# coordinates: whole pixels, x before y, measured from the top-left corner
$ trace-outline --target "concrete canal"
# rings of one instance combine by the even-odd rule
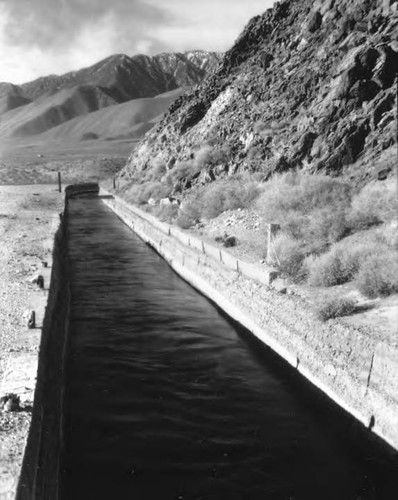
[[[177,276],[161,258],[129,229],[98,198],[77,198],[69,200],[68,229],[69,273],[71,298],[68,339],[66,354],[60,489],[60,500],[109,499],[166,500],[170,499],[375,500],[396,498],[394,472],[377,458],[370,446],[359,447],[348,438],[347,426],[337,422],[334,414],[316,400],[268,350]]]

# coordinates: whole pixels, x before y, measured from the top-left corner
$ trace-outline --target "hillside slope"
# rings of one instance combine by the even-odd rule
[[[108,138],[118,138],[127,137],[131,139],[141,138],[145,132],[148,131],[167,109],[174,100],[183,93],[183,89],[178,89],[152,98],[135,99],[124,103],[112,105],[94,112],[72,119],[55,127],[40,135],[40,140],[50,141],[66,139],[76,141],[87,139]]]
[[[244,170],[261,172],[266,179],[274,173],[299,168],[311,173],[322,172],[333,176],[342,175],[353,179],[355,183],[363,183],[372,178],[383,178],[392,172],[396,161],[396,90],[398,59],[398,1],[394,0],[383,2],[376,0],[283,0],[263,14],[252,19],[234,45],[225,55],[218,69],[199,86],[177,100],[160,123],[154,127],[132,154],[120,178],[128,182],[135,174],[161,162],[169,169],[198,157],[205,143],[210,150],[204,174],[189,180],[180,177],[173,192],[180,192],[198,183],[206,183],[220,177]]]
[[[39,134],[72,119],[115,104],[122,103],[135,99],[153,97],[183,87],[189,87],[202,81],[205,75],[217,65],[220,58],[219,54],[200,51],[170,54],[166,53],[152,57],[138,55],[131,58],[124,55],[114,55],[88,68],[58,76],[52,75],[18,86],[0,82],[0,136],[5,137],[23,137]]]
[[[50,128],[58,125],[77,116],[86,114],[104,107],[118,103],[100,88],[91,86],[79,86],[69,89],[65,89],[49,96],[43,96],[34,101],[19,107],[0,115],[0,136],[5,137],[10,136],[23,137],[42,133]]]
[[[0,114],[1,114],[30,102],[28,98],[24,96],[21,88],[16,85],[11,84],[7,83],[0,83]]]

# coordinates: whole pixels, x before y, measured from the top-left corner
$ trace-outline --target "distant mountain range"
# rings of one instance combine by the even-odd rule
[[[0,137],[28,137],[46,132],[48,137],[58,136],[61,129],[67,139],[71,133],[74,139],[91,137],[134,136],[149,129],[159,116],[161,116],[175,98],[182,93],[182,89],[198,84],[216,67],[221,59],[221,54],[201,51],[192,51],[184,53],[164,53],[152,57],[141,55],[130,57],[123,55],[113,55],[90,67],[60,75],[49,75],[21,85],[14,85],[10,83],[0,83]],[[47,132],[72,120],[72,125],[58,130],[53,134]],[[108,120],[110,116],[114,117],[112,126],[101,125],[101,120]],[[120,121],[126,123],[126,128],[121,127],[116,118],[118,113],[125,118]],[[117,106],[114,111],[100,112],[103,108],[107,108]],[[152,98],[166,93],[164,97],[152,103]],[[88,120],[87,115],[97,111],[95,118]],[[140,103],[133,106],[130,101],[138,99]],[[133,113],[138,112],[142,118],[142,123]],[[129,103],[124,111],[123,103]],[[80,126],[77,120],[84,118]]]

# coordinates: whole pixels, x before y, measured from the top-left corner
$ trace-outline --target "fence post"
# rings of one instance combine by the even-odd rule
[[[365,395],[367,395],[369,389],[371,377],[373,366],[375,353],[373,353],[371,359],[367,381]]]
[[[267,225],[267,253],[266,260],[267,264],[271,264],[274,262],[276,254],[273,244],[274,239],[280,228],[280,224],[277,224],[271,223]]]
[[[61,172],[58,172],[58,192],[60,193],[62,192],[61,177]]]

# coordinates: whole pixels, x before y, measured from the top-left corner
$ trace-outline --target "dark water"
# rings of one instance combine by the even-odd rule
[[[210,303],[174,274],[164,261],[136,237],[99,199],[72,200],[70,208],[70,250],[72,285],[72,307],[65,407],[65,445],[61,500],[122,499],[150,500],[187,499],[347,500],[397,498],[386,484],[391,479],[374,464],[371,452],[358,451],[332,422],[332,415],[315,411],[270,359],[264,348],[248,341],[248,334],[228,320]]]

